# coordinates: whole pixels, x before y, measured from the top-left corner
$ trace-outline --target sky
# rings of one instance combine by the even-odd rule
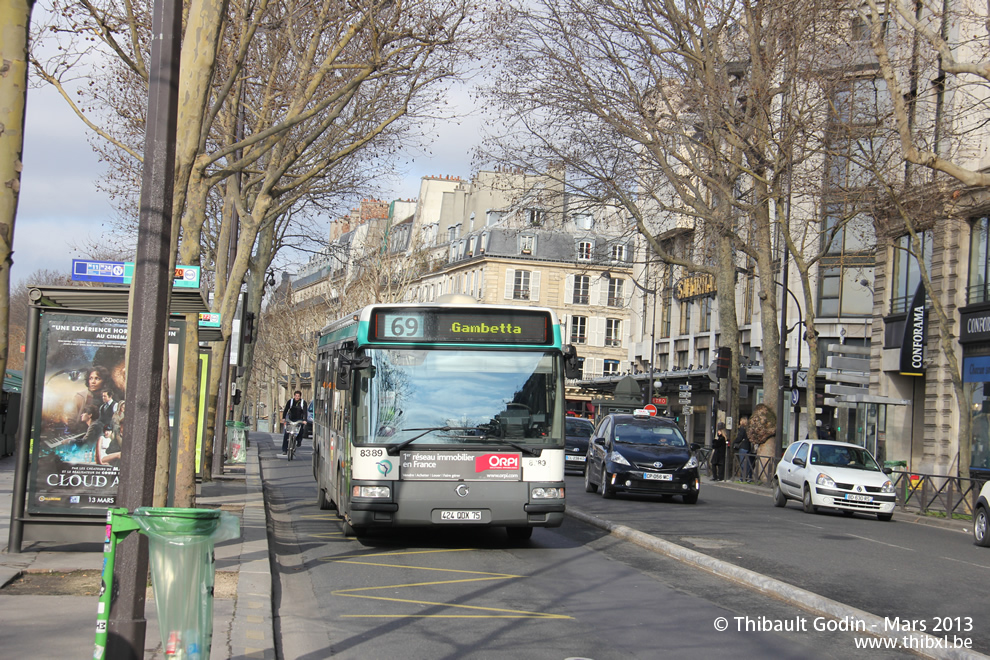
[[[23,158],[24,168],[15,228],[12,285],[29,279],[39,268],[69,273],[72,258],[86,258],[78,249],[88,241],[98,241],[114,211],[104,194],[95,185],[106,169],[88,142],[88,130],[63,99],[50,87],[32,87],[28,94]],[[428,153],[411,155],[401,160],[404,171],[400,179],[392,183],[386,200],[415,198],[419,191],[419,182],[422,177],[451,175],[469,179],[473,172],[471,166],[472,150],[480,141],[480,120],[477,116],[438,124]],[[463,89],[453,91],[452,102],[459,104],[470,104],[469,95]]]

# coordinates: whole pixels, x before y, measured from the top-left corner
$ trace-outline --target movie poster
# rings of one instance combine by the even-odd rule
[[[126,444],[122,431],[126,402],[125,354],[127,325],[125,317],[45,313],[41,318],[35,413],[32,438],[32,473],[28,503],[29,513],[70,513],[99,515],[115,503],[121,453]]]
[[[126,317],[99,315],[43,313],[40,325],[38,369],[28,502],[28,513],[103,515],[108,507],[115,507],[121,455],[128,447],[123,430],[126,402]],[[169,330],[169,411],[175,411],[176,373],[179,333],[174,326]]]

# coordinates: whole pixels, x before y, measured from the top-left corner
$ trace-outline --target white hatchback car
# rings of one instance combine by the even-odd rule
[[[976,544],[985,547],[990,547],[990,521],[987,520],[990,515],[990,481],[983,485],[979,495],[976,509],[974,513],[973,537]]]
[[[893,485],[888,476],[890,470],[882,469],[871,454],[863,447],[842,442],[819,440],[806,440],[790,445],[778,465],[772,486],[775,506],[784,507],[789,499],[801,501],[806,512],[813,513],[820,507],[835,508],[850,516],[857,512],[875,514],[880,521],[892,520],[896,497]]]

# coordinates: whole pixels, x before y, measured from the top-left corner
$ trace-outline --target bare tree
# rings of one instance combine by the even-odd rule
[[[27,100],[29,29],[34,0],[16,0],[0,4],[0,23],[3,27],[3,38],[0,42],[0,387],[2,385],[9,357],[10,285],[15,221],[21,180],[25,109]]]

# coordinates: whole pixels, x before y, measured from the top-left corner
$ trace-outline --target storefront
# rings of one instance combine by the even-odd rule
[[[990,478],[990,305],[982,303],[961,309],[960,343],[963,350],[963,381],[971,397],[972,435],[970,471],[977,474],[982,478]]]

